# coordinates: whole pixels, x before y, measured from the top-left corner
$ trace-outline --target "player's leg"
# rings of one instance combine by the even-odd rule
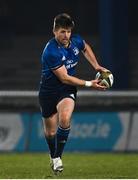
[[[57,113],[54,114],[53,113],[50,117],[46,118],[43,118],[44,132],[47,143],[48,144],[51,158],[54,158],[56,143],[56,138],[57,122]]]
[[[53,173],[61,172],[63,169],[63,167],[61,159],[57,158],[55,158],[56,146],[56,140],[57,124],[57,113],[54,114],[47,118],[43,118],[44,130],[46,140],[49,147],[50,155],[50,165],[52,169],[55,172]]]
[[[65,98],[63,99],[58,103],[57,108],[59,123],[56,136],[57,136],[57,147],[55,155],[56,158],[59,157],[61,158],[64,148],[65,145],[67,141],[70,130],[70,126],[71,116],[74,109],[75,103],[73,99],[69,98]]]
[[[63,170],[63,166],[61,158],[65,144],[66,144],[67,140],[70,130],[70,122],[72,113],[74,109],[74,104],[75,104],[73,99],[69,98],[64,98],[59,102],[57,106],[58,118],[58,127],[56,135],[56,149],[54,158],[52,159],[53,163],[53,169],[56,173],[58,172],[62,172]]]
[[[50,95],[45,96],[41,95],[43,96],[39,96],[40,107],[43,119],[44,131],[45,137],[49,148],[50,154],[50,164],[52,169],[55,173],[60,172],[63,170],[62,162],[61,159],[57,158],[55,158],[56,144],[57,144],[56,141],[57,123],[58,121],[57,110],[56,108],[58,96]]]
[[[57,147],[57,139],[56,135],[57,129],[57,114],[58,113],[54,114],[47,118],[43,118],[44,130],[45,135],[47,143],[49,147],[50,155],[50,163],[51,167],[55,174],[59,172],[62,172],[63,171],[63,167],[62,160],[60,158],[56,158],[55,155],[55,154]]]
[[[42,117],[44,129],[44,133],[49,149],[51,158],[55,157],[54,156],[56,139],[55,137],[57,128],[57,112],[56,108],[57,102],[57,96],[55,95],[47,94],[49,93],[44,94],[40,92],[39,95],[40,110],[41,110]]]

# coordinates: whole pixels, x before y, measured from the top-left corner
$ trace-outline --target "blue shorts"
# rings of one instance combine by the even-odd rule
[[[59,102],[64,98],[67,98],[65,97],[71,98],[75,101],[76,101],[76,97],[77,91],[75,87],[74,87],[60,91],[58,91],[54,93],[47,92],[43,93],[40,90],[39,95],[39,102],[42,115],[42,117],[46,118],[50,117],[53,114],[57,112],[57,108],[56,107]]]

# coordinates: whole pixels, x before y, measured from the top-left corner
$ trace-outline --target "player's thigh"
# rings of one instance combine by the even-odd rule
[[[75,101],[71,98],[65,97],[67,98],[63,98],[57,105],[57,109],[59,121],[60,125],[64,128],[67,128],[65,127],[70,125],[71,116],[74,109],[75,103]]]
[[[44,131],[47,136],[52,136],[56,134],[57,125],[58,119],[57,113],[55,113],[50,116],[46,118],[43,117],[42,120],[43,118]]]

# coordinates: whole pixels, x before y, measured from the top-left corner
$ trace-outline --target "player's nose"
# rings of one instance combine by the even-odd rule
[[[69,35],[69,33],[67,32],[65,32],[65,37],[68,37]]]

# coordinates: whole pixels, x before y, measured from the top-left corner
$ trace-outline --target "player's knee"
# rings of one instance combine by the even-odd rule
[[[54,135],[55,137],[56,131],[54,130],[47,130],[45,133],[47,137],[52,138]]]
[[[69,117],[67,113],[63,113],[61,117],[60,118],[59,122],[61,127],[66,128],[68,128],[70,125],[70,115]]]

